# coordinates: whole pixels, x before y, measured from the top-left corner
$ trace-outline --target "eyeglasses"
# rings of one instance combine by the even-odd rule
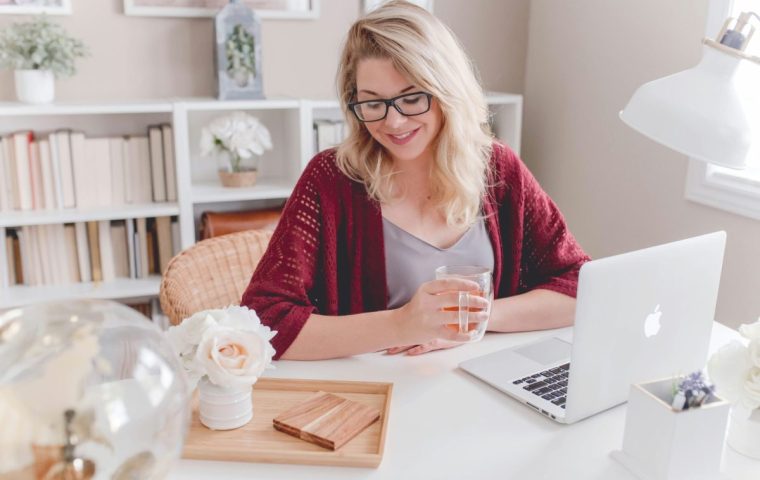
[[[402,95],[389,99],[376,99],[365,101],[348,103],[348,106],[360,122],[374,122],[386,118],[388,112],[388,108],[392,106],[401,114],[405,116],[414,116],[423,114],[429,111],[431,103],[431,99],[433,95],[425,92],[416,92]]]

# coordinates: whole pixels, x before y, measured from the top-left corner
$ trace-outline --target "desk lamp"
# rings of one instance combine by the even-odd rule
[[[739,17],[726,20],[716,40],[705,38],[703,58],[700,63],[690,69],[646,83],[637,89],[620,115],[621,120],[635,130],[655,141],[695,159],[735,169],[745,168],[750,161],[760,161],[760,57],[751,55],[745,51],[756,29],[748,22],[760,19],[756,12],[742,12]]]

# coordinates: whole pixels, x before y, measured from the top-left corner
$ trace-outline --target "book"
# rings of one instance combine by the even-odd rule
[[[103,280],[103,275],[100,252],[99,230],[98,221],[90,221],[86,222],[87,228],[87,234],[89,249],[90,264],[91,268],[93,282],[99,282]]]
[[[150,273],[149,266],[148,251],[147,222],[145,218],[137,218],[135,220],[137,228],[136,254],[138,255],[138,278],[147,278]]]
[[[109,138],[109,149],[111,181],[111,204],[115,206],[120,206],[126,204],[126,188],[125,181],[127,174],[124,153],[125,149],[124,142],[124,138],[120,137]]]
[[[180,253],[181,249],[180,227],[178,219],[179,218],[173,217],[171,221],[172,243],[172,254],[176,256],[176,255]]]
[[[86,163],[90,171],[89,184],[90,191],[94,193],[94,206],[101,207],[110,206],[112,201],[112,181],[110,153],[110,138],[85,138],[85,145]]]
[[[92,282],[92,269],[90,260],[88,232],[86,224],[82,222],[74,223],[76,237],[77,257],[79,269],[80,282]]]
[[[106,282],[114,280],[116,278],[114,257],[112,243],[112,237],[110,224],[110,220],[103,220],[98,222],[98,238],[100,254],[102,280]]]
[[[13,248],[14,239],[9,230],[5,237],[5,246],[7,269],[7,276],[2,283],[6,286],[14,285],[17,283],[15,267],[14,254]]]
[[[18,188],[18,209],[23,210],[31,210],[33,206],[32,181],[30,170],[29,147],[33,139],[33,135],[31,131],[17,132],[12,135],[13,151],[13,167],[16,174],[16,184]]]
[[[42,176],[42,170],[40,158],[39,145],[35,140],[28,143],[28,155],[32,197],[32,209],[40,210],[45,208],[44,191]]]
[[[63,208],[73,208],[77,206],[74,178],[74,170],[72,160],[70,137],[71,132],[68,130],[60,130],[54,133],[56,140],[56,150],[59,158],[61,178],[61,185],[63,200]]]
[[[151,126],[148,128],[150,161],[151,167],[152,189],[152,199],[156,202],[164,202],[167,200],[166,191],[166,187],[163,146],[162,131],[160,126]]]
[[[68,224],[64,226],[64,231],[65,257],[67,266],[68,278],[69,282],[76,283],[81,281],[78,252],[76,229],[74,224]]]
[[[147,137],[129,137],[126,141],[128,154],[126,160],[128,167],[128,181],[125,185],[127,198],[132,200],[130,203],[139,204],[151,203],[153,201],[150,156]]]
[[[0,138],[0,212],[13,210],[10,185],[8,180],[10,174],[8,166],[9,162],[5,157],[4,138]]]
[[[32,266],[31,249],[31,241],[29,237],[29,227],[23,227],[15,232],[19,241],[19,255],[21,262],[21,270],[23,273],[23,284],[33,286],[35,283],[33,278],[34,274]],[[20,270],[17,265],[16,271]]]
[[[82,132],[71,132],[69,137],[70,141],[70,145],[71,161],[73,169],[73,174],[76,203],[77,208],[86,208],[97,207],[97,191],[94,187],[93,182],[93,174],[92,167],[88,164],[85,137]]]
[[[41,169],[41,176],[43,199],[43,204],[41,208],[48,209],[53,209],[57,208],[57,202],[54,184],[54,175],[51,154],[50,144],[48,140],[43,139],[37,142],[39,155],[39,161]]]
[[[166,216],[164,217],[157,217],[155,220],[155,225],[158,255],[159,268],[158,272],[162,274],[166,271],[166,267],[173,256],[172,233],[171,224],[171,217]]]
[[[161,126],[163,143],[164,160],[166,189],[166,196],[168,201],[177,201],[178,197],[177,192],[176,169],[176,162],[174,150],[174,140],[173,129],[170,124],[162,124]]]
[[[126,221],[117,221],[111,223],[110,229],[114,268],[115,278],[130,278],[129,260]]]
[[[127,245],[128,265],[129,272],[128,277],[134,279],[138,278],[137,269],[138,268],[137,261],[138,261],[136,247],[134,219],[125,219]]]
[[[57,135],[54,133],[49,134],[47,139],[49,150],[50,161],[52,172],[52,181],[54,202],[51,208],[62,209],[64,208],[63,188],[63,182],[61,168],[61,161],[58,149],[58,144]]]
[[[15,210],[19,209],[20,194],[18,184],[18,178],[15,164],[13,140],[11,136],[3,136],[0,140],[0,147],[3,151],[7,176],[5,178],[5,182],[0,188],[4,187],[9,199],[9,210]]]

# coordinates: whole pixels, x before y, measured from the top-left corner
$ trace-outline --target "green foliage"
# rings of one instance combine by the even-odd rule
[[[226,41],[226,54],[228,63],[227,72],[233,76],[237,73],[251,74],[256,77],[255,60],[255,39],[242,25],[238,24],[233,29]]]
[[[61,25],[51,22],[43,15],[32,21],[23,23],[15,23],[0,32],[0,68],[18,70],[50,70],[58,77],[70,76],[76,73],[75,60],[88,54],[88,50],[81,41],[70,36]]]

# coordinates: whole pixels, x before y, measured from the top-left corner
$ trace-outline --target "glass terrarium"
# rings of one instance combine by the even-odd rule
[[[158,327],[134,310],[117,302],[88,300],[41,304],[0,312],[0,460],[0,479],[152,479],[163,478],[181,453],[190,418],[190,406],[187,380],[177,358]]]

